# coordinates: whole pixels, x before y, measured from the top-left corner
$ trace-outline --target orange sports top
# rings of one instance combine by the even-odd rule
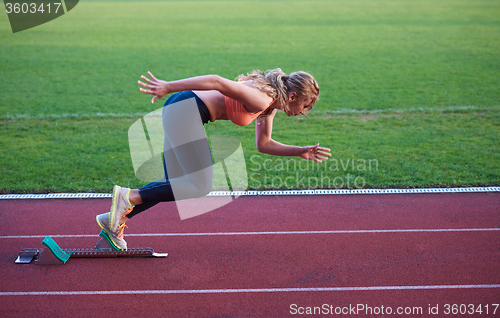
[[[243,104],[229,97],[225,96],[225,103],[227,114],[228,119],[232,121],[235,124],[241,126],[246,126],[253,122],[257,117],[265,111],[265,110],[255,113],[249,113],[245,108]]]

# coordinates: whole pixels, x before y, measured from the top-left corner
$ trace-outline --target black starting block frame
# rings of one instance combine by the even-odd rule
[[[111,240],[106,232],[101,230],[100,236],[102,237],[93,249],[62,249],[57,244],[49,235],[41,243],[47,247],[41,249],[31,248],[23,249],[19,254],[15,262],[17,264],[30,264],[35,259],[35,264],[46,265],[61,265],[66,263],[71,258],[101,258],[124,257],[156,257],[160,258],[167,257],[169,253],[155,253],[152,248],[133,248],[125,250],[116,248],[111,242]]]

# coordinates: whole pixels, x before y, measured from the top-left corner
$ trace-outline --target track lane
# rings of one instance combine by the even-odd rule
[[[169,251],[169,257],[162,259],[149,258],[71,259],[63,266],[41,266],[12,264],[16,257],[5,255],[3,250],[14,250],[6,243],[0,254],[4,260],[0,272],[10,277],[2,283],[1,291],[40,291],[135,290],[257,288],[303,288],[344,286],[455,285],[494,284],[500,282],[500,253],[498,249],[500,242],[499,233],[423,233],[403,235],[396,233],[352,235],[348,234],[330,235],[242,237],[173,238],[162,244],[157,249]],[[147,244],[147,238],[134,238],[133,243]],[[124,273],[134,273],[129,277],[120,277]],[[71,239],[66,244],[71,244],[81,240]],[[53,281],[56,276],[65,279]]]
[[[457,228],[485,228],[500,227],[500,217],[498,213],[500,206],[500,192],[486,193],[412,194],[358,195],[277,196],[257,196],[241,197],[229,204],[218,209],[194,218],[181,221],[176,211],[175,203],[162,203],[136,216],[128,224],[127,233],[177,233],[252,231],[256,232],[267,231],[363,230]],[[76,200],[52,199],[43,200],[0,200],[0,215],[4,218],[1,227],[1,235],[51,235],[55,234],[86,235],[99,232],[95,222],[95,215],[109,211],[112,199],[80,199]]]

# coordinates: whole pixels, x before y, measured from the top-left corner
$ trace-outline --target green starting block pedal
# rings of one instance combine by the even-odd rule
[[[95,249],[109,249],[120,250],[119,248],[115,246],[108,234],[107,232],[101,229],[100,234],[99,234],[102,238],[97,244]]]
[[[55,241],[49,236],[48,236],[41,242],[49,249],[50,253],[47,251],[42,252],[37,261],[44,264],[63,264],[67,262],[70,258],[70,254],[66,253],[63,249],[61,249]]]
[[[61,249],[58,245],[49,235],[41,243],[47,247],[44,249],[38,249],[30,248],[22,250],[19,254],[15,262],[18,264],[30,264],[34,258],[35,260],[35,264],[50,265],[65,264],[70,258],[98,258],[121,257],[155,257],[160,258],[167,257],[169,253],[155,253],[152,248],[130,248],[126,250],[118,249],[112,242],[110,237],[105,231],[101,230],[100,236],[102,237],[95,247],[92,249]]]

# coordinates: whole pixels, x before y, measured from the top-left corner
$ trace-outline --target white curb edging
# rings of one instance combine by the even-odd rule
[[[355,189],[351,190],[343,189],[329,189],[307,190],[287,190],[265,191],[212,191],[206,196],[252,196],[273,195],[277,196],[298,195],[328,195],[351,194],[398,194],[433,193],[468,193],[491,192],[500,192],[500,187],[471,187],[467,188],[425,188],[403,189]],[[10,194],[0,195],[0,200],[11,199],[73,199],[96,198],[112,198],[112,193],[50,193],[48,194]]]

